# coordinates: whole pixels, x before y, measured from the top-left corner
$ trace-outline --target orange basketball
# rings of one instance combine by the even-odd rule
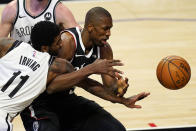
[[[159,63],[157,67],[156,74],[159,81],[163,86],[169,89],[175,90],[183,88],[189,81],[191,76],[191,70],[189,65],[187,61],[183,58],[179,56],[168,56],[164,58],[159,62]]]

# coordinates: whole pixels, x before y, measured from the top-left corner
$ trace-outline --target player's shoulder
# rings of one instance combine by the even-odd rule
[[[61,34],[61,36],[63,40],[66,39],[68,40],[73,39],[73,35],[67,30],[64,30]]]
[[[56,9],[63,9],[68,7],[66,5],[61,2],[63,1],[57,1]]]
[[[5,6],[4,10],[12,11],[16,11],[17,7],[17,0],[14,0],[10,2]]]
[[[62,23],[64,23],[65,28],[68,28],[78,26],[78,25],[71,11],[66,5],[61,2],[59,2],[55,8],[55,14],[56,22],[57,24]]]
[[[61,16],[61,17],[67,17],[66,15],[68,15],[70,11],[69,8],[64,4],[61,1],[57,3],[56,7],[55,8],[56,15]],[[65,15],[65,14],[67,14]],[[65,15],[65,16],[64,15]]]
[[[71,60],[71,59],[73,56],[76,49],[76,44],[74,39],[71,35],[70,33],[66,32],[65,32],[61,34],[62,46],[58,53],[59,57],[64,58],[70,60]]]
[[[70,45],[74,45],[73,44],[75,41],[75,39],[72,33],[68,31],[65,30],[62,34],[61,32],[61,40],[64,41],[62,42]]]
[[[17,13],[17,1],[15,0],[13,1],[12,1],[6,5],[4,9],[3,8],[2,16],[2,20],[3,18],[6,19],[7,17],[8,21],[14,19]]]

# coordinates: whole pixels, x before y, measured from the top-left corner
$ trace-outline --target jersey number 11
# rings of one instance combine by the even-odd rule
[[[28,79],[29,77],[27,74],[26,76],[22,76],[20,77],[21,81],[20,82],[9,95],[10,98],[12,98],[20,89]],[[21,71],[17,71],[19,72],[14,72],[13,75],[7,82],[3,87],[1,90],[2,92],[6,91],[6,90],[12,83],[15,79],[15,78],[21,74]]]

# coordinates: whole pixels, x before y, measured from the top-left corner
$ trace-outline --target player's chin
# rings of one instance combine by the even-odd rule
[[[99,46],[103,46],[109,43],[106,42],[108,41],[103,40],[99,42]]]
[[[98,45],[96,46],[103,47],[105,44],[101,42],[100,42],[96,44]]]

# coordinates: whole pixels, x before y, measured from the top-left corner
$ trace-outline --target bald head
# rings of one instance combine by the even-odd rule
[[[105,9],[101,7],[95,7],[91,9],[87,12],[85,19],[85,27],[89,25],[90,24],[95,24],[100,21],[103,17],[108,17],[112,19],[111,14]]]

